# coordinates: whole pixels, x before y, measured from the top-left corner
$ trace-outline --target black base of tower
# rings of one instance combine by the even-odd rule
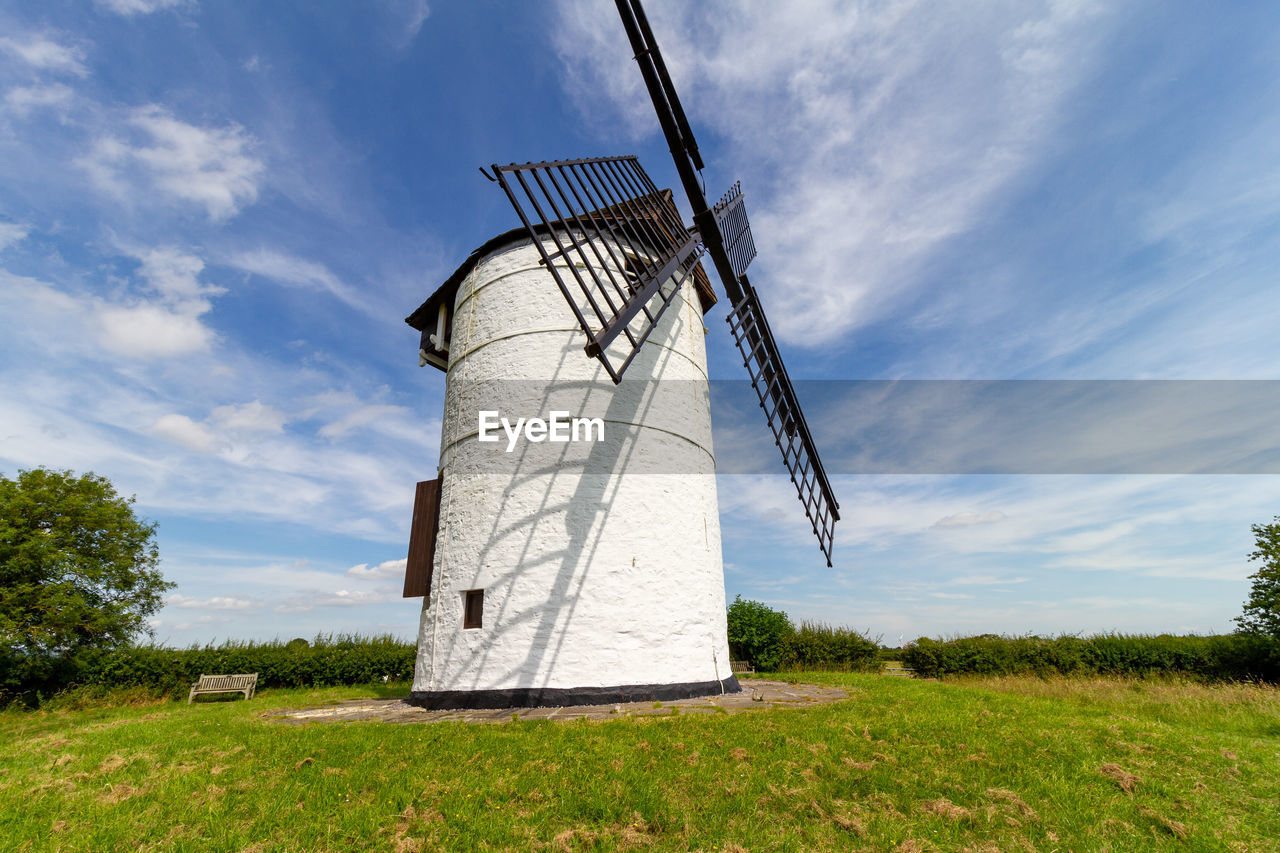
[[[628,685],[601,687],[551,688],[520,688],[462,691],[413,691],[406,701],[410,704],[435,710],[483,709],[549,707],[616,704],[634,702],[671,701],[741,692],[742,688],[734,675],[723,680],[670,684]]]

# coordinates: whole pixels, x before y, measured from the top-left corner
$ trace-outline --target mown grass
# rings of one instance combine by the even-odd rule
[[[1272,688],[1097,680],[996,679],[932,682],[850,673],[820,673],[792,678],[843,685],[850,698],[832,705],[713,715],[679,715],[566,723],[522,721],[499,724],[282,723],[261,718],[274,709],[403,692],[405,687],[266,691],[250,701],[0,713],[0,848],[23,850],[290,850],[543,849],[992,851],[997,850],[1277,850],[1280,836],[1280,692]]]

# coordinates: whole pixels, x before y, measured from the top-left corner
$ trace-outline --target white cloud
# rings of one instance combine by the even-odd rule
[[[0,317],[20,309],[30,328],[5,343],[17,344],[20,360],[0,359],[0,462],[19,465],[50,464],[94,469],[145,497],[147,504],[166,514],[279,520],[368,541],[394,543],[398,550],[406,540],[415,480],[432,466],[405,463],[405,459],[421,459],[429,433],[407,427],[414,419],[408,411],[393,422],[406,436],[372,427],[348,447],[338,447],[316,432],[325,422],[294,414],[317,397],[330,401],[330,407],[361,409],[369,405],[354,393],[329,390],[334,377],[288,364],[246,358],[232,343],[218,350],[218,359],[228,368],[225,376],[210,369],[208,358],[183,359],[152,363],[115,364],[82,344],[94,315],[91,305],[36,281],[0,275]],[[252,387],[255,398],[245,403],[246,385]]]
[[[204,128],[181,121],[159,106],[151,105],[133,110],[126,123],[135,130],[136,143],[113,136],[100,137],[89,154],[76,161],[99,188],[124,202],[135,203],[153,189],[172,199],[202,206],[211,220],[223,220],[235,215],[242,207],[255,201],[258,194],[258,181],[264,169],[264,164],[251,153],[256,140],[237,124]]]
[[[143,289],[154,293],[153,299],[126,292],[109,299],[86,293],[68,293],[40,280],[8,275],[0,276],[0,301],[13,301],[26,319],[23,331],[46,330],[42,340],[44,350],[58,349],[72,341],[94,341],[108,354],[143,360],[170,358],[208,350],[218,337],[200,318],[212,307],[204,295],[220,293],[220,289],[161,273],[144,262],[141,272],[147,284]],[[76,371],[82,371],[85,357],[100,357],[101,353],[80,346]],[[192,270],[199,270],[199,259],[187,259],[194,263]],[[174,255],[160,249],[161,254],[172,260]]]
[[[1141,540],[1132,539],[1092,551],[1064,552],[1061,557],[1047,561],[1046,567],[1056,570],[1095,572],[1111,572],[1147,578],[1180,579],[1193,579],[1224,582],[1240,582],[1240,590],[1244,589],[1243,582],[1254,569],[1242,557],[1243,552],[1213,552],[1187,555],[1162,553],[1157,549],[1145,547]]]
[[[318,431],[319,435],[332,439],[340,438],[355,430],[382,423],[385,419],[402,418],[409,414],[409,410],[404,407],[388,405],[369,405],[357,408],[335,421],[327,424]]]
[[[746,476],[720,477],[721,514],[727,558],[745,552],[766,566],[785,565],[801,579],[780,588],[769,583],[780,572],[748,569],[729,576],[729,592],[768,601],[777,595],[801,595],[790,610],[793,617],[872,625],[879,631],[926,633],[1012,631],[1172,630],[1166,610],[1155,604],[1122,614],[1093,612],[1065,603],[1063,588],[1073,595],[1142,596],[1174,603],[1195,601],[1193,619],[1179,621],[1203,631],[1231,630],[1231,621],[1247,592],[1249,523],[1265,518],[1280,497],[1280,476],[1127,476],[1071,477],[1037,476],[998,477],[874,476],[832,478],[844,516],[836,528],[835,571],[825,569],[786,477],[777,477],[773,489]],[[965,525],[939,533],[933,520],[959,514],[965,506],[1017,508],[999,523]],[[805,599],[800,591],[810,588],[823,590]],[[949,598],[973,593],[973,600]]]
[[[367,294],[361,294],[340,279],[324,265],[276,250],[261,248],[235,253],[220,260],[228,266],[287,285],[309,288],[330,294],[346,304],[365,312],[378,314]]]
[[[210,420],[218,424],[220,428],[231,431],[266,433],[282,433],[287,417],[284,413],[257,400],[247,403],[237,405],[233,404],[218,406],[211,411]]]
[[[402,580],[406,570],[407,559],[402,558],[397,560],[388,560],[373,566],[366,564],[361,564],[353,566],[346,571],[346,575],[363,580]]]
[[[411,38],[416,36],[430,13],[429,5],[423,0],[410,0],[408,8],[408,14],[405,27],[405,31]]]
[[[723,526],[738,520],[755,535],[779,539],[797,545],[814,541],[812,530],[804,511],[797,498],[795,488],[785,476],[732,475],[718,478],[718,497]]]
[[[1193,610],[1197,605],[1193,602],[1170,601],[1155,597],[1127,597],[1089,596],[1068,599],[1067,603],[1081,608],[1130,611],[1139,610],[1146,610],[1160,612]]]
[[[948,581],[948,585],[967,586],[995,586],[1026,583],[1030,579],[1026,577],[1001,577],[989,575],[959,576]]]
[[[181,414],[171,413],[160,417],[150,428],[150,432],[156,436],[194,451],[204,453],[211,453],[225,448],[226,444],[207,426]]]
[[[194,5],[194,0],[95,0],[96,4],[100,7],[120,15],[127,16],[150,14],[159,10],[189,5]]]
[[[995,511],[990,511],[985,513],[963,512],[949,515],[938,520],[933,526],[939,528],[953,528],[984,524],[991,524],[999,522],[1007,518],[1003,512]]]
[[[33,68],[44,71],[63,72],[83,77],[89,73],[83,62],[83,51],[77,47],[71,47],[57,43],[47,37],[28,34],[20,39],[8,37],[0,38],[0,48],[16,56]]]
[[[224,293],[224,289],[200,281],[199,277],[204,268],[203,260],[173,247],[159,247],[150,249],[124,248],[126,252],[140,262],[138,274],[145,282],[145,289],[155,296],[154,300],[136,298],[123,302],[96,301],[93,313],[100,343],[113,353],[132,358],[149,359],[174,357],[209,350],[218,337],[200,318],[213,307],[207,297]]]
[[[189,631],[195,629],[207,629],[214,626],[226,625],[232,623],[233,619],[228,616],[216,616],[209,614],[204,614],[193,619],[173,624],[172,629],[180,631]]]
[[[1034,163],[1053,132],[1068,95],[1090,73],[1109,22],[1093,4],[851,4],[829,0],[766,4],[691,4],[672,1],[651,4],[647,13],[696,132],[721,134],[734,148],[716,172],[742,175],[760,257],[756,262],[773,326],[786,339],[811,345],[834,340],[856,327],[886,315],[912,291],[929,259],[953,237],[980,225],[987,207]],[[619,112],[630,132],[654,134],[658,127],[619,25],[593,0],[560,0],[553,43],[567,67],[566,88],[604,135],[615,134]]]
[[[24,224],[8,222],[0,222],[0,251],[1,251],[24,240],[30,232],[30,227]]]
[[[178,583],[180,592],[168,596],[162,622],[165,642],[187,642],[179,623],[198,625],[197,618],[210,616],[226,618],[227,636],[242,638],[303,637],[326,633],[385,631],[399,635],[412,630],[422,601],[402,599],[399,578],[382,579],[375,574],[366,579],[351,576],[345,567],[324,562],[319,567],[307,559],[289,559],[226,547],[192,547],[178,541],[165,548],[165,575]]]
[[[55,108],[64,107],[69,104],[73,96],[73,91],[64,84],[57,83],[45,85],[23,86],[11,88],[5,93],[4,102],[11,112],[23,116],[38,108]]]
[[[178,311],[152,304],[141,303],[129,306],[104,306],[96,314],[96,320],[100,324],[99,339],[102,345],[115,353],[129,357],[148,359],[177,356],[209,349],[216,337],[212,330],[201,322],[197,313]]]
[[[253,609],[257,606],[253,601],[231,597],[221,597],[217,596],[206,599],[197,599],[174,593],[168,596],[165,601],[166,606],[193,609],[224,611],[240,611]]]
[[[172,247],[161,247],[128,252],[140,262],[139,272],[153,290],[169,302],[180,303],[210,295],[225,294],[225,289],[209,285],[200,281],[199,276],[204,268],[204,263],[200,258]]]
[[[331,593],[306,593],[290,597],[287,602],[272,608],[276,613],[293,613],[308,612],[318,607],[359,607],[383,603],[393,600],[396,596],[392,590],[374,591],[369,592],[341,589]]]
[[[389,11],[393,18],[396,29],[392,40],[398,49],[405,49],[417,36],[430,13],[430,9],[426,0],[390,0]]]

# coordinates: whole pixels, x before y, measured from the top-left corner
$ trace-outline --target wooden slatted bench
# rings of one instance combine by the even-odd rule
[[[196,684],[192,686],[188,700],[189,705],[198,694],[207,694],[236,692],[243,693],[246,700],[252,698],[255,692],[258,673],[250,674],[212,675],[201,674]]]
[[[754,667],[747,661],[730,661],[731,669],[732,673],[754,673],[755,671]]]
[[[882,674],[898,677],[915,677],[915,670],[904,666],[899,662],[884,662],[882,665]]]

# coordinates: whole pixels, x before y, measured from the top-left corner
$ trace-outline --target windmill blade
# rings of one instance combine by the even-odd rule
[[[756,254],[756,251],[747,217],[741,189],[740,182],[736,182],[713,208],[713,212],[723,245],[735,278],[741,277]]]
[[[598,359],[616,384],[684,283],[691,276],[703,249],[700,239],[685,227],[669,193],[660,192],[634,156],[493,165],[496,180],[503,188],[588,339],[585,352]]]
[[[733,306],[726,318],[770,427],[820,546],[830,567],[835,522],[839,519],[839,507],[814,445],[812,438],[757,295],[747,278],[742,275],[740,282],[744,292],[742,300]]]
[[[629,7],[636,28],[644,42],[650,45],[649,55],[661,87],[661,92],[679,132],[683,149],[697,170],[701,171],[704,166],[697,144],[663,59],[641,3],[637,0],[616,0],[621,12],[624,5]],[[626,12],[622,13],[626,24]]]
[[[708,206],[697,172],[704,166],[640,0],[614,0],[693,213],[693,221],[722,282],[732,307],[727,318],[776,442],[830,567],[834,523],[839,519],[838,506],[760,304],[744,272],[756,253],[738,184],[713,209]]]

